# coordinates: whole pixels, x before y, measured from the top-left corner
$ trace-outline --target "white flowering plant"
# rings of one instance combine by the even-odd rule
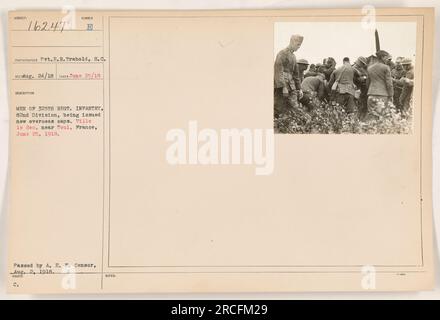
[[[379,99],[374,103],[374,107],[369,110],[367,116],[360,120],[357,112],[347,113],[343,107],[337,103],[333,102],[328,103],[324,102],[317,102],[312,110],[308,111],[302,106],[290,110],[274,120],[274,129],[276,133],[305,134],[303,133],[320,134],[340,134],[344,133],[361,134],[407,134],[412,132],[412,115],[411,108],[407,111],[399,111],[391,102],[385,103]]]

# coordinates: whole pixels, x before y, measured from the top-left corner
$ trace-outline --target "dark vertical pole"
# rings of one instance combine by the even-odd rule
[[[379,35],[377,29],[375,31],[375,37],[376,51],[377,53],[380,49],[380,44]]]

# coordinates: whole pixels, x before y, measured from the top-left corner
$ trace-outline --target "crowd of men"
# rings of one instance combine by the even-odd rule
[[[322,63],[310,64],[304,59],[297,60],[295,53],[301,46],[304,37],[298,35],[293,35],[288,46],[277,54],[274,67],[274,117],[279,117],[298,108],[304,108],[307,112],[312,110],[323,102],[335,102],[342,106],[347,113],[354,113],[362,120],[366,121],[370,118],[378,117],[377,108],[388,108],[390,101],[402,115],[408,114],[412,97],[414,73],[411,59],[400,57],[393,62],[390,54],[384,50],[380,50],[374,55],[367,57],[359,57],[352,63],[348,57],[344,58],[341,66],[337,67],[335,59],[331,57],[324,59]]]

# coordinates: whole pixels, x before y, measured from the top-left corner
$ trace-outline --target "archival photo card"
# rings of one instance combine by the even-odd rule
[[[429,290],[434,284],[431,163],[432,89],[434,10],[427,8],[391,8],[366,11],[361,9],[178,11],[15,11],[9,13],[9,40],[10,170],[8,221],[8,291],[15,293],[232,292],[361,291]]]
[[[416,82],[414,78],[414,65],[422,61],[416,56],[416,36],[417,26],[415,22],[374,22],[370,21],[354,22],[279,22],[274,25],[274,128],[276,133],[347,134],[411,134],[413,126],[413,109],[419,107],[414,104],[413,89]]]

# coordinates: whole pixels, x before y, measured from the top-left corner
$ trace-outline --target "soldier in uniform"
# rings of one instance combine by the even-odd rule
[[[302,98],[302,93],[300,85],[300,81],[298,64],[294,52],[299,49],[303,41],[303,37],[299,35],[292,35],[289,45],[278,53],[274,65],[274,116],[277,117],[289,111],[299,107],[298,99]]]
[[[359,57],[353,65],[354,72],[354,76],[353,81],[357,88],[360,92],[358,99],[358,107],[359,119],[363,119],[367,113],[367,97],[368,99],[367,92],[368,92],[367,81],[368,76],[367,69],[367,59],[364,57]]]
[[[350,63],[348,56],[343,59],[343,65],[337,69],[331,74],[329,84],[328,83],[329,88],[335,89],[333,93],[333,98],[336,103],[340,104],[344,108],[347,113],[351,113],[355,112],[356,107],[354,98],[355,94],[354,83],[353,84],[354,74],[354,70]]]
[[[390,68],[388,64],[391,57],[388,52],[381,50],[376,53],[377,61],[368,67],[367,71],[368,73],[368,98],[367,102],[368,114],[369,117],[377,117],[377,112],[381,113],[381,108],[387,107],[388,102],[392,102],[394,94],[394,91]]]
[[[405,76],[401,78],[402,84],[402,90],[401,94],[399,98],[399,105],[401,106],[401,110],[405,112],[409,110],[413,91],[414,81],[414,70],[413,68],[411,59],[404,59],[401,63],[405,72]]]
[[[400,61],[396,61],[396,62],[393,69],[391,70],[391,74],[394,79],[398,80],[404,76],[405,75],[405,71],[401,63],[402,61],[401,59]]]
[[[307,60],[303,59],[300,59],[296,62],[298,63],[298,67],[300,80],[301,84],[302,82],[303,81],[305,76],[305,72],[308,68],[309,64]]]
[[[306,107],[307,111],[310,111],[319,105],[320,101],[324,98],[325,92],[325,74],[319,73],[315,76],[310,76],[306,78],[302,81],[301,86],[303,92],[303,96],[300,102]]]
[[[403,59],[399,57],[396,61],[394,68],[391,71],[391,75],[393,80],[394,92],[393,101],[396,107],[401,110],[402,108],[401,104],[400,103],[400,98],[404,84],[405,83],[401,79],[405,76],[406,72],[403,67],[401,63]]]
[[[335,71],[336,67],[336,62],[334,58],[332,57],[328,57],[328,58],[324,60],[324,63],[319,71],[325,75],[325,79],[326,81],[330,81],[331,74]]]
[[[310,76],[316,76],[318,73],[316,69],[316,68],[315,64],[311,64],[308,71],[305,73],[304,78],[306,78]]]

